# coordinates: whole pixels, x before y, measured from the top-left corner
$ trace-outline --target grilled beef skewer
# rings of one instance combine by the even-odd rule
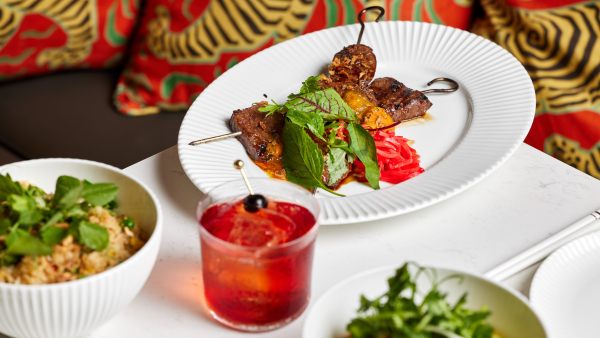
[[[380,107],[384,108],[388,114],[392,117],[395,122],[399,122],[408,120],[423,116],[432,105],[428,98],[424,94],[417,90],[410,89],[400,82],[393,78],[389,77],[375,79],[369,86],[376,99],[376,104]]]

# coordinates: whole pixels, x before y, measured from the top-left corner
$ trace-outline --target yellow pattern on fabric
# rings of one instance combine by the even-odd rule
[[[51,69],[78,64],[89,56],[93,43],[98,39],[96,2],[92,0],[60,1],[50,0],[2,0],[0,7],[0,50],[6,45],[16,32],[24,16],[31,13],[41,14],[53,20],[57,26],[61,28],[67,36],[67,40],[64,46],[55,48],[47,48],[38,54],[36,62],[40,65],[48,65]]]
[[[316,1],[295,0],[267,0],[263,1],[245,0],[212,1],[200,17],[180,32],[172,32],[170,28],[171,18],[167,9],[160,6],[156,8],[156,18],[150,21],[147,28],[148,32],[146,42],[149,49],[156,57],[166,59],[172,64],[185,63],[202,63],[211,64],[218,60],[222,52],[240,52],[253,50],[265,44],[268,40],[274,38],[278,42],[301,34],[314,8]]]
[[[504,0],[482,0],[481,3],[487,16],[476,23],[473,32],[487,37],[511,52],[527,69],[535,86],[537,98],[537,113],[548,113],[561,114],[586,109],[600,112],[600,20],[600,1],[593,1],[560,8],[537,10],[516,9],[507,5]]]
[[[565,137],[559,134],[554,134],[546,139],[544,146],[544,151],[547,153],[581,171],[585,172],[594,177],[600,178],[600,143],[590,149],[583,149],[578,142]]]

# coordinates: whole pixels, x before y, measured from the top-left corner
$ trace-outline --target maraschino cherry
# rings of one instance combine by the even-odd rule
[[[240,170],[243,179],[248,190],[250,194],[244,198],[244,209],[249,212],[253,213],[259,210],[268,206],[268,201],[263,195],[259,194],[254,194],[253,190],[249,182],[244,169],[244,162],[241,160],[235,160],[234,163],[234,168]]]

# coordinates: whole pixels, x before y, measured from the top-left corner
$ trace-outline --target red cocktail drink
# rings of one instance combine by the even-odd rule
[[[239,184],[238,195],[214,199],[214,194],[211,202],[205,202],[200,205],[201,242],[204,288],[206,302],[213,317],[224,324],[241,330],[258,331],[273,329],[284,325],[300,315],[307,305],[310,294],[310,285],[314,242],[317,233],[316,218],[318,207],[315,199],[303,189],[282,181],[266,180],[253,180],[254,189],[267,197],[268,205],[255,211],[248,211],[244,205],[243,187]],[[230,186],[226,191],[232,191]]]

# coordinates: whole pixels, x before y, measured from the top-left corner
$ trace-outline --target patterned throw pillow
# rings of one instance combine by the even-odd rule
[[[207,85],[227,69],[251,55],[278,42],[309,32],[329,27],[355,23],[357,14],[365,6],[379,5],[386,8],[386,20],[413,20],[439,23],[466,29],[469,23],[471,8],[471,0],[219,0],[203,1],[181,0],[148,0],[129,64],[121,76],[115,95],[115,104],[124,114],[137,115],[156,113],[162,110],[184,111]]]
[[[133,30],[138,12],[138,0],[0,0],[0,79],[13,78],[70,68],[100,68],[112,66],[122,58],[126,43]]]
[[[531,130],[526,139],[527,143],[554,156],[560,160],[600,179],[600,1],[562,0],[542,1],[520,0],[480,0],[486,16],[476,23],[473,31],[493,40],[511,52],[525,66],[533,81],[537,97],[536,116]]]

